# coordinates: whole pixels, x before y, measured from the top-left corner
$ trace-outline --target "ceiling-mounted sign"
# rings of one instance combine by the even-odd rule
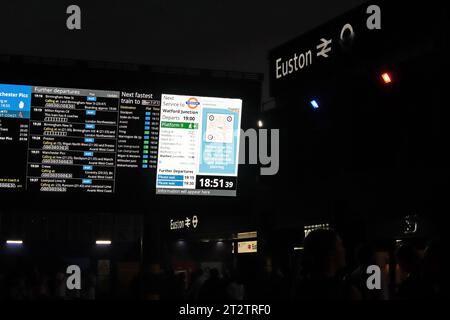
[[[420,3],[397,1],[378,0],[362,5],[347,13],[319,27],[272,50],[269,56],[270,87],[272,96],[277,97],[298,93],[299,90],[312,85],[314,89],[328,79],[340,79],[342,74],[363,72],[371,68],[381,68],[391,65],[396,65],[405,60],[424,55],[447,50],[445,39],[449,39],[446,33],[448,22],[447,5],[435,0],[429,0],[426,6]]]
[[[186,230],[193,229],[193,230],[197,229],[197,228],[199,224],[199,220],[197,215],[192,215],[194,216],[188,216],[183,219],[170,219],[170,225],[169,223],[170,230],[174,231],[175,230]]]
[[[404,218],[404,229],[403,233],[406,235],[409,235],[416,234],[418,230],[418,226],[419,224],[418,220],[418,215],[414,214],[415,215],[409,215]]]
[[[254,241],[246,241],[238,242],[238,252],[239,254],[244,253],[257,253],[257,242],[256,240]]]
[[[305,79],[309,72],[316,71],[323,68],[326,69],[331,67],[336,60],[342,58],[343,55],[351,55],[357,45],[364,45],[370,37],[379,37],[383,29],[384,13],[381,1],[361,6],[338,18],[271,51],[270,56],[270,77],[272,94],[276,96],[283,92],[286,88],[294,83],[299,79]]]
[[[306,238],[312,231],[319,230],[329,230],[331,229],[330,224],[326,223],[322,223],[324,224],[308,225],[304,226],[304,237]]]

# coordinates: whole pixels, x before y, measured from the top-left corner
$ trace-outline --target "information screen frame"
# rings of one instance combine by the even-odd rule
[[[240,78],[219,76],[210,71],[195,73],[185,71],[179,74],[157,71],[147,66],[112,68],[103,64],[99,66],[95,64],[91,65],[87,62],[59,63],[45,64],[41,61],[28,63],[23,58],[19,61],[11,60],[6,63],[0,62],[1,73],[0,78],[0,83],[53,87],[76,88],[90,88],[94,90],[129,91],[147,91],[150,86],[153,92],[167,92],[192,96],[207,96],[223,98],[243,99],[242,129],[252,127],[256,121],[260,103],[261,77]],[[0,200],[5,211],[27,211],[31,208],[38,211],[103,212],[122,212],[126,210],[140,211],[151,210],[162,207],[168,203],[181,207],[188,203],[206,205],[210,203],[226,203],[236,205],[245,197],[246,184],[254,179],[258,168],[239,169],[238,186],[243,185],[243,193],[238,192],[237,197],[210,197],[215,199],[207,200],[202,196],[192,196],[188,197],[180,195],[168,196],[156,195],[155,183],[156,177],[122,174],[134,185],[144,186],[151,192],[142,192],[125,188],[114,193],[105,195],[93,194],[77,195],[73,194],[21,193],[4,191],[0,192]],[[69,76],[61,77],[62,73]],[[67,203],[71,204],[69,209]]]

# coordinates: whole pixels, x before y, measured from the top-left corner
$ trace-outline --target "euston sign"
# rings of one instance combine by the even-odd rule
[[[448,4],[433,0],[429,0],[426,6],[419,2],[394,0],[396,1],[379,0],[365,4],[322,26],[275,49],[270,52],[270,83],[272,96],[279,97],[298,93],[299,88],[309,87],[316,88],[329,78],[338,77],[340,73],[356,72],[370,68],[382,69],[387,66],[394,66],[406,60],[421,56],[431,55],[435,53],[446,54],[448,38],[446,32],[448,25]]]
[[[177,220],[171,219],[170,222],[170,230],[177,230],[196,229],[198,226],[199,220],[197,215],[193,215],[192,217],[187,217],[181,220]]]
[[[380,36],[382,30],[384,26],[383,13],[383,5],[379,4],[367,4],[354,10],[343,16],[305,35],[295,39],[271,51],[270,56],[270,77],[272,94],[276,96],[298,80],[307,78],[308,72],[315,71],[319,68],[329,68],[330,64],[344,55],[348,55],[353,51],[355,46],[366,43],[369,38]]]

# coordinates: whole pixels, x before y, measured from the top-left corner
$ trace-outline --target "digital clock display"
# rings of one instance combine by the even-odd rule
[[[203,189],[226,190],[235,190],[236,188],[236,178],[234,177],[226,177],[202,176],[198,176],[197,179],[197,189]]]

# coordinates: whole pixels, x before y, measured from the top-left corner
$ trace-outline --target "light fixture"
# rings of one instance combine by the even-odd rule
[[[180,239],[176,241],[176,245],[179,246],[184,246],[186,245],[186,241],[184,239]]]
[[[264,121],[260,120],[258,122],[258,127],[261,128],[263,127],[263,122]]]
[[[7,244],[16,245],[22,245],[23,243],[23,241],[21,240],[7,240],[6,242]]]
[[[319,103],[315,100],[311,100],[310,103],[314,109],[319,109]]]
[[[111,245],[112,241],[108,240],[97,240],[96,243],[98,245]]]
[[[217,240],[216,245],[218,248],[224,247],[224,245],[225,245],[223,241],[218,241]]]
[[[385,84],[389,84],[392,83],[392,77],[390,73],[386,72],[381,75],[381,76]]]

